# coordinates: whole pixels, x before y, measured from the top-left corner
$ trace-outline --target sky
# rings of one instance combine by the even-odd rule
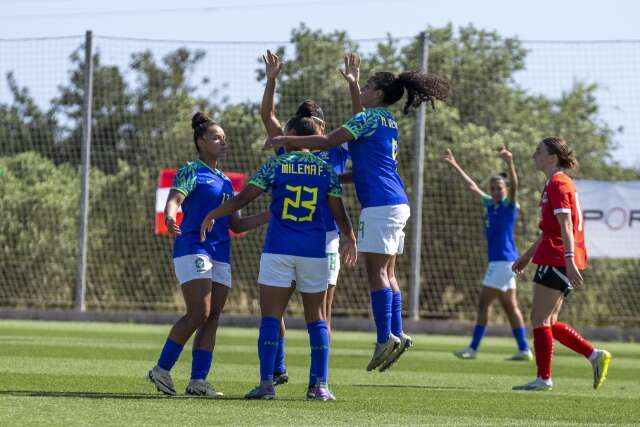
[[[291,29],[303,22],[310,28],[326,31],[346,30],[353,39],[381,38],[389,33],[396,37],[413,36],[428,26],[443,26],[451,22],[456,27],[471,23],[478,28],[497,31],[504,36],[516,36],[525,41],[591,41],[636,40],[635,44],[612,45],[605,43],[597,44],[592,50],[584,58],[577,60],[582,44],[550,45],[543,58],[533,50],[531,57],[531,73],[521,76],[521,82],[533,91],[547,93],[557,97],[561,89],[570,89],[564,82],[562,88],[538,83],[532,72],[554,75],[558,81],[592,79],[603,86],[597,97],[602,101],[604,119],[614,127],[623,126],[626,133],[618,139],[622,147],[615,157],[626,164],[640,167],[640,103],[640,42],[640,1],[603,0],[501,0],[398,0],[394,1],[358,0],[237,0],[176,2],[164,0],[114,1],[105,2],[72,0],[0,0],[0,39],[33,38],[81,35],[90,28],[96,36],[107,36],[173,40],[278,42],[289,40]],[[8,55],[2,56],[0,50],[0,71],[4,72],[10,60]],[[560,69],[549,70],[548,64],[551,50]],[[0,98],[7,87],[0,83]],[[605,67],[613,61],[621,68]],[[593,60],[599,60],[597,67],[590,68]]]

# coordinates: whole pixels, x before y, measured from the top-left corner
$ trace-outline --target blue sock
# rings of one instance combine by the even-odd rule
[[[391,333],[399,338],[403,332],[402,309],[402,295],[400,291],[397,292],[393,292],[392,297],[392,305],[391,328]]]
[[[519,351],[525,351],[529,349],[529,346],[528,341],[526,335],[526,331],[525,327],[520,327],[512,329],[512,331],[513,335],[517,342]]]
[[[388,342],[391,328],[391,323],[392,290],[389,288],[384,288],[379,290],[371,292],[371,301],[372,309],[377,331],[377,342],[380,343]]]
[[[205,350],[192,350],[192,364],[191,379],[196,380],[203,380],[207,378],[210,368],[211,368],[213,355],[212,352]]]
[[[274,373],[278,373],[280,374],[286,372],[285,359],[285,336],[279,336],[278,344],[275,361],[274,368]]]
[[[279,336],[280,320],[273,317],[262,317],[258,340],[258,354],[260,362],[260,371],[261,381],[272,381]]]
[[[160,368],[167,370],[171,370],[174,365],[178,359],[183,349],[183,345],[179,344],[175,342],[168,337],[161,352],[160,357],[157,364]]]
[[[329,337],[327,324],[325,320],[319,320],[307,324],[310,342],[311,352],[310,379],[310,384],[327,384],[328,380],[329,362]]]
[[[469,346],[473,350],[477,351],[477,350],[484,335],[486,330],[486,325],[484,325],[476,324],[473,331],[473,335],[472,340]]]

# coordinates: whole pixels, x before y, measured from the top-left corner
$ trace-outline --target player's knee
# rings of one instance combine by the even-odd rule
[[[207,321],[211,312],[210,307],[206,306],[201,306],[188,311],[187,316],[186,314],[187,319],[191,325],[197,328],[203,324]]]

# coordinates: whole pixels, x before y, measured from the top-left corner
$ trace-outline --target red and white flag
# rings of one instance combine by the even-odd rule
[[[155,222],[155,234],[160,235],[168,233],[164,218],[164,210],[169,193],[177,171],[176,169],[164,169],[160,171],[156,193]],[[244,188],[247,177],[247,173],[235,172],[226,172],[225,174],[231,181],[233,189],[236,194]],[[182,223],[183,213],[180,207],[176,219],[178,224]],[[238,234],[230,233],[231,235],[238,236]]]

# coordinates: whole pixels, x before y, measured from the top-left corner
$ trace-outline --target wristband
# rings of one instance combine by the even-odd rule
[[[569,252],[565,252],[564,256],[566,257],[564,258],[574,258],[575,254],[573,251],[567,251]]]

